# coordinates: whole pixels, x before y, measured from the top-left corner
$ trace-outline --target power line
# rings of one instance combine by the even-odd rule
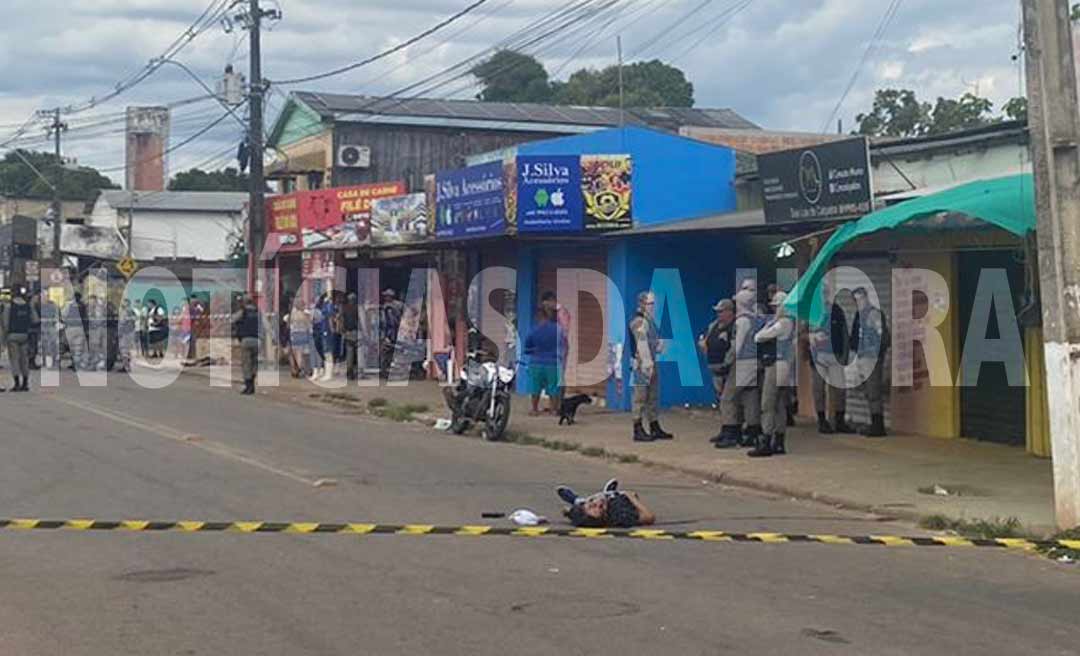
[[[684,35],[684,39],[705,30],[700,38],[692,42],[689,47],[681,51],[673,57],[669,58],[669,63],[674,63],[693,52],[703,43],[715,34],[717,30],[728,23],[752,5],[755,0],[742,0],[724,10],[716,17]]]
[[[629,56],[632,57],[637,57],[654,45],[681,25],[714,1],[712,0],[705,0],[688,11],[666,28],[657,33],[635,49]]]
[[[233,7],[239,0],[213,0],[192,24],[173,41],[159,56],[152,59],[141,69],[118,82],[113,89],[100,98],[94,96],[88,100],[61,108],[64,114],[74,114],[86,111],[119,96],[148,78],[161,67],[164,62],[176,56],[192,41],[212,26]]]
[[[405,49],[465,16],[475,9],[489,1],[487,0],[475,0],[473,3],[439,23],[395,46],[363,60],[334,69],[323,73],[302,77],[277,81],[273,84],[285,86],[305,83],[339,75],[370,64]]]
[[[875,49],[902,5],[903,0],[891,0],[878,26],[844,90],[834,108],[825,122],[821,132],[825,134],[830,132],[833,121],[839,113],[844,102],[854,87],[862,69]]]
[[[132,164],[137,166],[150,161],[161,158],[186,146],[201,137],[231,116],[231,112],[225,112],[216,119],[180,142],[165,149],[161,154],[147,157]],[[100,173],[117,172],[125,169],[130,165],[126,163],[123,165],[97,169]]]

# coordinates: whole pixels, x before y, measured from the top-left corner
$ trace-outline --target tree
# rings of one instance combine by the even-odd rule
[[[1028,102],[1026,97],[1014,97],[1005,103],[1003,107],[1003,111],[1007,118],[1011,120],[1027,122],[1028,114]]]
[[[1070,17],[1071,21],[1076,22],[1080,22],[1080,3],[1074,3],[1071,7],[1071,12]]]
[[[929,103],[923,103],[918,101],[914,92],[910,90],[880,89],[875,92],[875,98],[870,114],[860,114],[855,117],[859,127],[856,133],[870,136],[909,137],[923,135],[929,131],[931,107]]]
[[[474,67],[471,72],[480,82],[483,87],[477,96],[478,100],[489,102],[524,102],[543,103],[550,102],[551,88],[547,72],[543,65],[532,56],[509,50],[499,50],[490,58]]]
[[[61,160],[51,153],[21,150],[22,158],[15,152],[8,152],[0,162],[0,194],[22,198],[51,199],[55,196],[50,184],[58,187],[60,197],[65,200],[89,200],[99,189],[113,189],[118,187],[112,181],[93,168],[87,167],[68,168],[63,166]],[[23,158],[29,161],[48,181],[44,180],[25,162]]]
[[[1003,105],[1001,116],[993,116],[993,103],[989,100],[968,92],[956,99],[938,98],[934,104],[919,101],[914,91],[903,89],[880,89],[875,92],[873,107],[869,113],[856,115],[858,127],[855,133],[869,136],[908,137],[942,134],[953,131],[981,127],[1005,120],[1027,120],[1027,99],[1022,97],[1012,98]]]
[[[646,62],[636,62],[623,66],[623,102],[626,107],[692,107],[694,103],[694,88],[681,69],[664,63],[658,59]],[[582,69],[572,74],[565,83],[556,81],[553,85],[554,102],[561,104],[619,107],[619,66],[613,65],[602,69]]]
[[[209,172],[198,169],[192,169],[173,176],[168,185],[169,191],[249,191],[249,178],[247,174],[240,174],[237,169],[230,167],[222,170]]]
[[[976,96],[969,92],[957,100],[938,97],[932,113],[929,134],[940,134],[957,130],[969,129],[987,125],[993,122],[992,113],[993,104],[990,100]]]
[[[480,101],[497,102],[525,102],[619,107],[619,68],[615,65],[600,69],[582,69],[574,73],[565,81],[552,81],[543,65],[535,57],[509,50],[500,50],[487,60],[473,68],[471,72],[483,86],[477,97]],[[623,67],[624,102],[626,107],[690,107],[694,105],[693,86],[682,70],[657,60],[636,62]]]

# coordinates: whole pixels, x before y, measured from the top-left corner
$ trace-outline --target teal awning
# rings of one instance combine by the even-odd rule
[[[822,281],[832,257],[848,243],[858,238],[883,230],[894,229],[907,222],[943,213],[958,213],[989,223],[1021,237],[1035,229],[1036,220],[1032,174],[1022,174],[968,183],[937,193],[903,202],[872,213],[837,230],[821,250],[789,294],[785,307],[788,312],[816,327],[826,325],[826,315],[822,290]]]

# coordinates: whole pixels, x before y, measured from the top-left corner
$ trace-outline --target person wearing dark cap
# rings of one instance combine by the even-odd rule
[[[27,289],[19,288],[14,292],[10,303],[6,305],[0,318],[0,323],[5,331],[8,356],[14,382],[13,392],[29,392],[29,338],[33,323],[39,320],[33,308],[27,299]]]
[[[260,317],[258,308],[253,298],[249,295],[245,295],[240,309],[233,314],[234,337],[240,341],[244,384],[243,395],[255,395],[255,384],[258,366]]]
[[[857,388],[867,401],[871,416],[871,424],[860,433],[867,437],[883,437],[887,435],[884,420],[884,370],[887,363],[886,355],[891,342],[885,314],[870,300],[867,289],[860,287],[853,292],[858,310],[851,336],[851,348],[855,351],[860,375],[862,382]]]
[[[703,334],[699,336],[698,345],[700,351],[705,354],[709,370],[712,375],[715,394],[718,404],[723,394],[723,390],[734,362],[734,353],[731,347],[734,337],[733,333],[735,314],[735,305],[731,299],[723,299],[713,306],[716,317]],[[715,444],[723,437],[722,431],[709,440]]]

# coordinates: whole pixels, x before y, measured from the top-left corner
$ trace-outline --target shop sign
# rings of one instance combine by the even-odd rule
[[[505,197],[504,166],[501,160],[459,170],[440,172],[436,177],[436,238],[441,239],[460,239],[505,234],[507,226]]]
[[[629,155],[575,155],[571,156],[522,156],[517,158],[517,220],[519,233],[600,231],[615,230],[632,227],[632,161]]]
[[[582,155],[581,160],[581,181],[585,210],[584,227],[586,231],[603,231],[629,228],[633,227],[632,200],[632,161],[630,155]]]
[[[371,240],[373,245],[382,245],[405,244],[425,241],[428,237],[429,218],[426,193],[416,193],[376,199],[371,204]]]
[[[758,159],[759,172],[763,182],[764,212],[768,223],[835,220],[862,217],[873,210],[872,182],[868,140],[863,137],[805,148],[760,155]]]
[[[299,209],[299,194],[289,194],[289,195],[270,197],[268,201],[270,235],[277,240],[278,250],[284,251],[297,250],[301,248]]]
[[[579,156],[522,156],[517,158],[517,190],[518,232],[580,232],[583,228],[584,205],[581,187],[581,165]]]

